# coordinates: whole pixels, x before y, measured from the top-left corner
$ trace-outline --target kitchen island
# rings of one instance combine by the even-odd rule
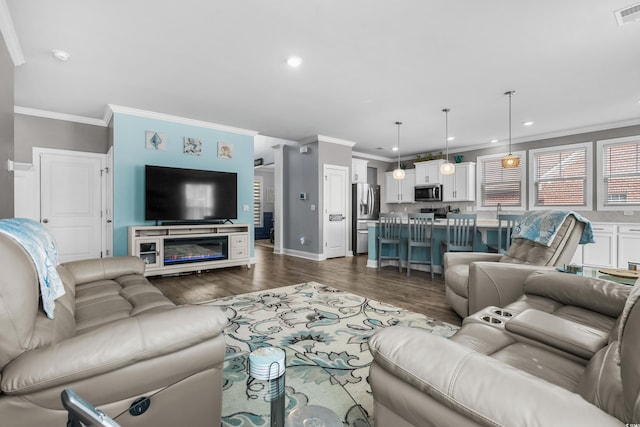
[[[411,269],[427,271],[433,266],[435,273],[442,273],[442,261],[440,251],[441,242],[446,240],[446,219],[437,219],[434,224],[434,244],[432,252],[432,265],[412,265]],[[477,232],[474,247],[474,252],[488,252],[487,243],[493,245],[497,245],[497,238],[498,220],[483,220],[479,219],[477,222]],[[377,241],[378,231],[378,221],[370,221],[368,224],[368,254],[367,267],[377,268],[377,257],[378,245]],[[402,234],[401,253],[400,255],[402,267],[406,268],[407,256],[408,232],[408,221],[405,217],[403,221],[404,224]],[[412,251],[412,258],[417,259],[428,259],[425,248],[414,248]],[[382,249],[384,250],[383,255],[393,255],[395,249],[388,246]],[[393,260],[384,260],[382,266],[397,265],[397,261]]]

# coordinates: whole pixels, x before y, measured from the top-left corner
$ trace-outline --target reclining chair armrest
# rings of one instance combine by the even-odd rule
[[[474,262],[470,264],[469,273],[469,314],[474,313],[483,308],[489,306],[496,306],[503,307],[516,300],[524,294],[524,281],[532,272],[543,270],[554,270],[554,267],[550,267],[526,264],[517,264],[502,262]]]
[[[447,252],[444,254],[443,267],[445,270],[450,267],[454,265],[461,264],[469,264],[476,261],[490,261],[497,262],[503,256],[500,254],[491,253],[473,252]]]
[[[490,357],[476,352],[455,342],[416,328],[400,327],[390,327],[376,332],[369,342],[375,364],[439,402],[482,425],[513,425],[544,426],[555,425],[620,426],[621,422],[588,402],[578,395]],[[371,383],[375,397],[375,384]]]
[[[98,258],[66,262],[61,265],[65,268],[77,285],[94,281],[108,279],[113,279],[121,276],[134,274],[143,275],[145,271],[145,264],[139,257],[131,256],[121,256],[117,257]]]
[[[1,380],[1,390],[7,394],[26,394],[83,380],[105,374],[136,363],[174,353],[214,338],[220,335],[228,320],[219,308],[208,306],[182,306],[171,310],[146,313],[107,324],[86,334],[79,335],[50,346],[29,351],[24,353],[4,367]],[[223,354],[216,361],[216,355],[208,355],[207,367],[223,362]],[[188,369],[200,369],[196,365]]]
[[[593,277],[549,271],[540,271],[527,277],[524,283],[524,291],[529,294],[545,297],[564,304],[580,307],[616,318],[621,315],[627,299],[633,287]]]

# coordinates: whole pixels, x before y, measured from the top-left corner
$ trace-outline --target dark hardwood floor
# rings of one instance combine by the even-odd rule
[[[250,268],[244,267],[234,267],[207,271],[199,274],[194,273],[185,275],[149,278],[166,296],[176,303],[181,304],[200,302],[217,298],[313,281],[430,316],[460,326],[461,319],[445,302],[443,283],[437,275],[435,281],[431,281],[429,273],[416,270],[411,270],[411,276],[407,278],[405,268],[400,274],[396,267],[384,267],[380,273],[375,269],[366,267],[366,255],[317,261],[290,256],[274,254],[271,246],[259,240],[255,246],[256,263]]]

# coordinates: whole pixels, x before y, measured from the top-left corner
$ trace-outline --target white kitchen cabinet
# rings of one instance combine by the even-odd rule
[[[476,181],[476,165],[474,162],[456,163],[454,174],[448,175],[443,175],[443,202],[452,202],[475,201]]]
[[[444,160],[433,160],[429,161],[426,161],[415,163],[415,185],[417,186],[431,184],[442,184],[442,176],[439,170],[441,164],[446,162]]]
[[[617,267],[627,269],[629,261],[636,262],[640,262],[640,224],[635,225],[622,225],[618,226],[618,237],[617,246],[618,252],[617,263]]]
[[[385,201],[387,203],[413,203],[415,199],[414,189],[415,185],[415,169],[408,170],[405,170],[405,178],[402,180],[397,180],[393,178],[393,172],[385,172],[385,192],[386,196]]]
[[[582,245],[582,265],[598,267],[602,267],[615,268],[617,261],[617,249],[616,244],[617,240],[615,224],[609,223],[594,223],[592,224],[595,243]]]
[[[352,183],[367,183],[367,169],[368,161],[360,159],[352,159]]]

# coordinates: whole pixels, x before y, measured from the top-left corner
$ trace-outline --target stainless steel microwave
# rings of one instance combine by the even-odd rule
[[[442,201],[442,185],[436,184],[435,185],[419,186],[415,186],[415,202],[425,202]]]

